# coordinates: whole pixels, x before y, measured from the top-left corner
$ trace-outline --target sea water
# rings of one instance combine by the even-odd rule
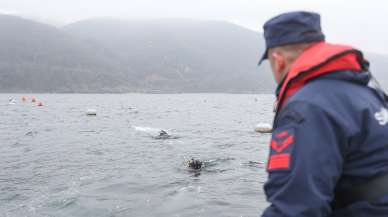
[[[0,216],[13,217],[32,216],[73,217],[109,217],[113,216],[154,217],[200,217],[223,217],[259,216],[267,204],[262,190],[266,177],[265,169],[270,135],[253,132],[256,123],[271,123],[273,118],[272,108],[274,99],[273,95],[245,94],[38,94],[33,95],[9,94],[0,94]],[[185,161],[192,158],[203,160],[205,166],[199,172],[187,168]],[[173,136],[169,139],[158,139],[158,132],[163,129]],[[44,104],[40,107],[30,101],[33,96]],[[95,109],[96,116],[86,116],[87,109]],[[8,104],[9,98],[14,98],[17,104]],[[26,95],[27,101],[22,103],[21,97]]]

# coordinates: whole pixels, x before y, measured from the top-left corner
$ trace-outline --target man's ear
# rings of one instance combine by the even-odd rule
[[[283,71],[285,67],[285,60],[284,56],[277,52],[272,52],[271,54],[274,61],[274,66],[277,73],[279,73]]]
[[[278,83],[282,79],[284,71],[286,66],[286,62],[285,57],[278,52],[271,52],[270,55],[271,55],[272,63],[272,70],[273,70],[275,77],[275,79]]]

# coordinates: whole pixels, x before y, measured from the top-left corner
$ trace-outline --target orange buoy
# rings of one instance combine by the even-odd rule
[[[40,102],[36,105],[39,106],[43,106],[43,104],[44,103]]]
[[[23,102],[26,102],[26,97],[23,96],[22,99]]]
[[[36,102],[36,98],[34,96],[31,101],[31,102],[35,103]]]

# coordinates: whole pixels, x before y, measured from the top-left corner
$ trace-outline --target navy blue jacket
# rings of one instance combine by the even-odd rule
[[[275,120],[267,169],[269,176],[264,188],[270,206],[263,213],[262,217],[388,217],[388,195],[372,203],[364,201],[354,203],[344,208],[338,209],[332,209],[331,204],[334,198],[334,191],[347,191],[356,185],[366,182],[377,176],[388,172],[388,103],[382,97],[383,92],[367,86],[370,79],[369,72],[340,71],[312,79],[302,88],[289,98]]]

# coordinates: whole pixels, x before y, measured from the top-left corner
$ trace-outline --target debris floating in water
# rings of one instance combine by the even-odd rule
[[[96,109],[87,109],[86,114],[86,115],[91,116],[96,116],[97,114],[97,113]]]
[[[270,124],[264,123],[260,123],[256,125],[254,129],[256,132],[263,133],[271,133],[272,131],[272,126]]]

